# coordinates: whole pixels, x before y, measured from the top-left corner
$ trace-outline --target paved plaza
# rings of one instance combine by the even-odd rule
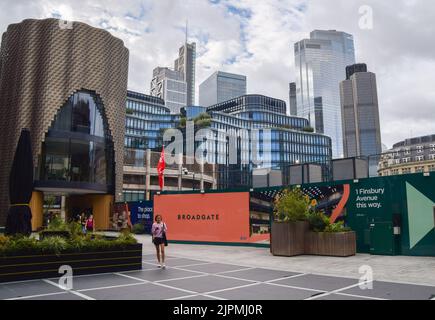
[[[171,244],[168,248],[169,253],[166,270],[158,269],[149,239],[144,236],[143,270],[73,277],[73,290],[66,291],[58,287],[58,279],[48,279],[0,284],[0,299],[23,300],[121,300],[125,299],[144,300],[166,299],[175,300],[322,300],[382,300],[386,299],[399,300],[405,299],[428,300],[435,298],[435,285],[428,285],[399,281],[380,281],[374,273],[373,290],[363,290],[358,286],[359,276],[335,275],[329,269],[329,275],[319,269],[319,273],[309,271],[316,267],[307,268],[306,272],[300,272],[302,264],[299,259],[310,259],[306,257],[287,258],[269,256],[267,248],[254,248],[182,245]],[[357,258],[333,260],[326,257],[312,257],[319,261],[324,260],[324,262],[341,261],[343,266],[350,264]],[[268,261],[281,261],[273,267],[258,267]],[[249,264],[249,256],[258,252],[258,262]],[[204,249],[208,249],[208,254],[201,259],[185,256],[192,255],[201,255]],[[384,268],[395,257],[384,257]],[[358,257],[366,262],[370,262],[370,256]],[[418,262],[426,259],[405,257],[410,261],[414,258]],[[295,270],[291,271],[292,261],[298,262],[294,264]],[[434,258],[427,258],[428,262],[433,263]],[[317,267],[323,267],[318,262]],[[286,263],[286,267],[279,267]],[[407,269],[412,271],[408,264]],[[216,261],[220,256],[220,261]]]

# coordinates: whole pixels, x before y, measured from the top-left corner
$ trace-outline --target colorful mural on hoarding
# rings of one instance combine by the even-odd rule
[[[116,203],[113,208],[112,219],[112,229],[118,231],[124,229],[130,229],[136,224],[142,224],[144,227],[144,233],[150,233],[153,221],[153,201],[140,201],[134,202]]]
[[[341,184],[329,184],[325,183],[305,185],[301,186],[301,190],[312,199],[316,200],[317,204],[316,208],[329,216],[331,223],[342,220],[357,233],[357,251],[361,253],[367,253],[383,255],[412,255],[435,256],[435,175],[412,174],[408,175],[383,177],[364,179]]]

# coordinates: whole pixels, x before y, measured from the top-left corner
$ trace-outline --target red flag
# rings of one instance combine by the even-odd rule
[[[164,182],[163,178],[165,167],[165,158],[164,147],[163,145],[157,168],[159,178],[159,182],[160,190],[163,190]]]

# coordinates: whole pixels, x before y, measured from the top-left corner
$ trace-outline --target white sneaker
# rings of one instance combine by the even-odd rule
[[[161,268],[161,267],[160,263],[158,266],[157,264],[157,268]]]
[[[165,269],[166,267],[166,265],[164,264],[162,264],[162,269]]]

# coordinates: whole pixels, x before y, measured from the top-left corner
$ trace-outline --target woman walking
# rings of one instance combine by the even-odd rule
[[[152,237],[153,242],[156,248],[157,258],[159,265],[158,267],[164,269],[166,268],[165,263],[165,246],[167,246],[167,241],[166,236],[167,228],[166,224],[162,221],[162,217],[161,215],[157,215],[151,229]]]

